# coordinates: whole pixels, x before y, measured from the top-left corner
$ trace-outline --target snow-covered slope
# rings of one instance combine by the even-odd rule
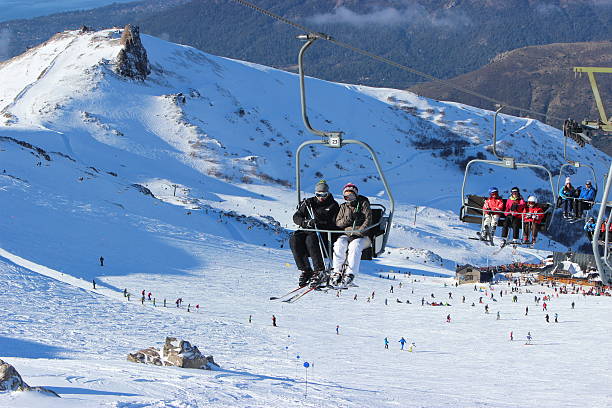
[[[460,105],[433,101],[402,91],[338,84],[309,78],[310,118],[316,127],[338,130],[369,143],[378,153],[398,203],[388,252],[384,258],[363,265],[357,304],[348,296],[314,294],[300,306],[268,303],[268,297],[294,286],[297,277],[286,241],[295,204],[293,155],[298,144],[311,137],[305,132],[299,114],[298,83],[296,75],[253,64],[216,57],[194,49],[143,36],[152,71],[145,81],[128,80],[114,73],[121,29],[96,32],[65,32],[18,57],[0,64],[0,221],[1,277],[3,310],[10,316],[0,330],[0,357],[12,357],[27,370],[26,378],[36,374],[36,357],[45,358],[42,381],[74,394],[85,394],[84,386],[69,388],[67,372],[89,369],[86,380],[105,384],[92,399],[78,397],[76,403],[133,405],[198,406],[210,401],[220,406],[277,406],[294,405],[363,406],[402,405],[408,395],[413,406],[470,406],[488,404],[492,398],[512,407],[499,385],[492,397],[480,391],[465,399],[448,399],[444,391],[456,377],[465,378],[482,367],[476,354],[465,355],[471,362],[454,371],[441,374],[456,357],[450,350],[466,347],[473,334],[491,329],[489,320],[466,323],[459,340],[438,326],[448,312],[403,311],[443,286],[442,276],[452,275],[455,263],[501,263],[543,257],[542,250],[504,251],[494,256],[494,249],[465,238],[474,231],[459,222],[457,212],[463,173],[457,163],[484,150],[490,142],[491,112]],[[215,376],[174,372],[161,389],[145,385],[157,377],[159,371],[122,362],[126,353],[159,342],[169,334],[182,335],[215,356],[227,371]],[[344,183],[354,181],[372,201],[387,202],[373,165],[364,149],[348,147],[338,150],[313,148],[304,154],[303,183],[307,189],[323,176],[338,195]],[[506,155],[559,168],[562,157],[561,132],[533,120],[500,115],[498,149]],[[424,385],[422,369],[414,373],[402,361],[375,353],[342,367],[351,358],[350,347],[366,355],[388,330],[389,336],[402,335],[408,326],[426,344],[418,367],[431,367]],[[511,171],[479,169],[469,183],[470,192],[483,192],[493,183],[503,191],[519,184],[528,195],[547,184],[530,170]],[[204,307],[205,315],[128,305],[120,294],[124,287],[134,294],[150,290],[172,303],[177,297]],[[302,401],[302,388],[287,350],[312,356],[321,367],[316,399]],[[415,286],[400,292],[413,303],[384,305],[382,296],[369,305],[365,301],[371,291],[386,292],[390,282],[377,277],[390,274]],[[601,175],[606,165],[604,155],[589,147],[581,150],[570,148],[573,159],[590,162]],[[398,370],[420,393],[409,395],[401,384],[388,385],[380,378]],[[346,327],[352,341],[336,343],[338,337],[329,336],[336,324]],[[281,331],[262,326],[274,312],[282,323]],[[82,290],[94,278],[102,289],[95,295]],[[505,344],[505,334],[486,348],[488,354]],[[415,283],[394,270],[428,277]],[[508,321],[503,331],[531,326]],[[257,328],[244,326],[249,314],[256,316]],[[528,369],[529,360],[520,360],[512,370]],[[599,317],[605,302],[588,309]],[[529,387],[525,402],[538,393],[535,385]],[[447,335],[453,339],[436,347],[430,345]],[[183,386],[180,378],[192,375],[195,383]],[[539,249],[561,247],[542,240]],[[41,355],[6,350],[43,350]],[[104,364],[113,368],[95,379]],[[106,259],[104,268],[96,262],[101,255]],[[571,341],[556,349],[564,354]],[[456,291],[476,299],[464,288]],[[469,318],[471,308],[458,312]],[[583,328],[582,320],[571,328]]]

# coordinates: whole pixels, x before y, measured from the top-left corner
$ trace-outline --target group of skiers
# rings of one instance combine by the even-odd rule
[[[485,201],[483,207],[483,219],[481,231],[481,238],[492,240],[501,215],[505,216],[503,224],[502,235],[502,246],[504,246],[508,237],[510,226],[513,230],[513,242],[519,241],[519,231],[522,225],[524,228],[523,243],[535,243],[538,235],[538,227],[544,219],[544,210],[538,204],[537,198],[533,195],[528,197],[527,202],[521,196],[519,187],[513,187],[509,198],[505,200],[499,195],[499,191],[497,187],[491,187],[488,192],[489,196]]]
[[[578,219],[582,218],[583,212],[590,209],[594,202],[597,192],[590,180],[586,181],[585,186],[573,187],[570,177],[566,177],[564,186],[559,190],[557,207],[563,207],[563,217],[567,219]]]
[[[293,221],[302,228],[293,233],[290,238],[290,245],[297,267],[300,271],[299,286],[303,287],[307,285],[314,287],[324,284],[329,277],[329,283],[335,286],[340,285],[347,287],[358,273],[362,251],[372,245],[367,229],[372,223],[372,214],[368,198],[360,194],[356,184],[349,183],[344,186],[342,192],[344,201],[341,205],[334,199],[325,180],[320,180],[315,186],[314,197],[307,198],[301,202],[293,216]],[[332,234],[333,246],[332,269],[330,277],[324,265],[323,257],[330,257],[327,253],[328,243],[328,235],[318,230],[331,230],[339,232]],[[311,266],[309,258],[313,261]]]

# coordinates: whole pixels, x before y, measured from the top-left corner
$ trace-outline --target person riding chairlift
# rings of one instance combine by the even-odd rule
[[[592,241],[594,231],[595,231],[596,226],[596,222],[594,217],[590,217],[587,221],[584,226],[584,229],[586,233],[589,240],[590,241]]]
[[[563,186],[559,192],[558,207],[563,206],[563,217],[567,219],[572,217],[570,213],[573,206],[573,199],[575,196],[575,189],[571,183],[570,177],[566,177],[565,181],[565,185]]]
[[[358,189],[356,185],[349,183],[343,187],[343,195],[345,202],[341,204],[336,220],[336,227],[347,231],[337,239],[333,247],[333,273],[330,279],[331,285],[337,285],[342,284],[344,287],[350,285],[359,269],[362,251],[371,246],[371,241],[366,232],[351,232],[355,230],[363,230],[372,224],[372,214],[368,198],[358,194]],[[342,272],[342,268],[346,261],[346,269]]]
[[[522,214],[525,210],[526,203],[521,196],[520,191],[518,187],[513,187],[511,190],[511,196],[506,200],[505,209],[505,219],[502,232],[502,246],[505,246],[509,231],[509,227],[512,227],[513,231],[513,241],[519,241],[519,230],[521,226]]]
[[[499,196],[497,187],[491,187],[489,190],[489,197],[485,201],[483,205],[483,221],[482,225],[481,236],[485,237],[490,234],[490,238],[494,236],[497,225],[504,208],[503,201]]]
[[[529,196],[527,203],[527,207],[523,215],[524,229],[524,243],[528,243],[535,244],[537,238],[538,232],[538,227],[542,222],[544,218],[544,211],[541,207],[537,205],[537,198],[534,196]]]
[[[575,190],[575,194],[578,198],[573,200],[574,202],[574,214],[575,218],[582,218],[583,212],[585,210],[589,210],[592,206],[596,195],[596,191],[592,184],[590,180],[586,181],[586,182],[584,187],[580,186]]]
[[[336,230],[336,219],[339,209],[339,205],[332,196],[325,180],[320,180],[315,187],[315,196],[302,200],[293,216],[293,221],[302,228],[310,230],[310,231],[299,229],[290,236],[290,245],[296,265],[300,271],[299,286],[303,287],[309,284],[316,287],[326,276],[322,250],[328,246],[327,233],[318,233],[313,229]],[[313,261],[311,266],[309,257]]]

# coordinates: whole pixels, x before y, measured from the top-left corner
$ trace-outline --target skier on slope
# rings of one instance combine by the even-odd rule
[[[401,337],[401,339],[399,341],[401,345],[401,350],[404,350],[405,343],[407,342],[404,337]]]
[[[491,187],[489,190],[489,198],[486,199],[483,205],[483,214],[484,214],[481,233],[480,235],[481,239],[485,240],[487,239],[492,240],[501,214],[502,214],[504,208],[502,199],[499,195],[498,187]]]
[[[544,211],[537,203],[537,198],[534,196],[530,196],[527,201],[527,207],[523,213],[524,231],[524,243],[528,243],[535,244],[537,238],[538,232],[538,227],[542,222],[544,218]]]
[[[319,233],[322,240],[320,243],[316,231],[297,230],[290,236],[290,245],[297,267],[301,272],[299,279],[299,286],[303,287],[310,283],[316,286],[326,277],[321,245],[327,249],[328,242],[326,233]],[[332,230],[336,229],[336,219],[339,209],[339,205],[330,193],[329,188],[325,180],[320,180],[315,187],[315,196],[302,201],[293,216],[293,221],[302,228]],[[312,260],[312,268],[310,264],[309,256]],[[310,215],[314,215],[314,220]]]
[[[341,204],[336,220],[337,227],[346,230],[345,234],[340,236],[336,241],[334,245],[333,268],[333,273],[330,282],[334,285],[339,285],[348,286],[353,280],[355,275],[359,270],[362,251],[372,245],[367,231],[361,232],[350,232],[366,229],[372,223],[372,215],[368,198],[358,194],[358,189],[356,185],[349,183],[343,187],[343,195],[345,202]],[[346,269],[341,271],[346,260]]]
[[[521,224],[521,216],[525,209],[525,202],[520,194],[520,189],[514,186],[511,190],[511,196],[506,200],[505,209],[505,219],[502,231],[502,242],[501,247],[505,246],[509,231],[511,226],[513,230],[513,241],[518,241],[519,237],[519,231]]]

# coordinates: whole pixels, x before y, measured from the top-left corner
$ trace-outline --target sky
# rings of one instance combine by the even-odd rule
[[[0,21],[5,21],[14,19],[29,18],[51,14],[59,12],[70,11],[82,9],[88,9],[100,7],[114,3],[126,3],[136,1],[134,0],[0,0]]]

